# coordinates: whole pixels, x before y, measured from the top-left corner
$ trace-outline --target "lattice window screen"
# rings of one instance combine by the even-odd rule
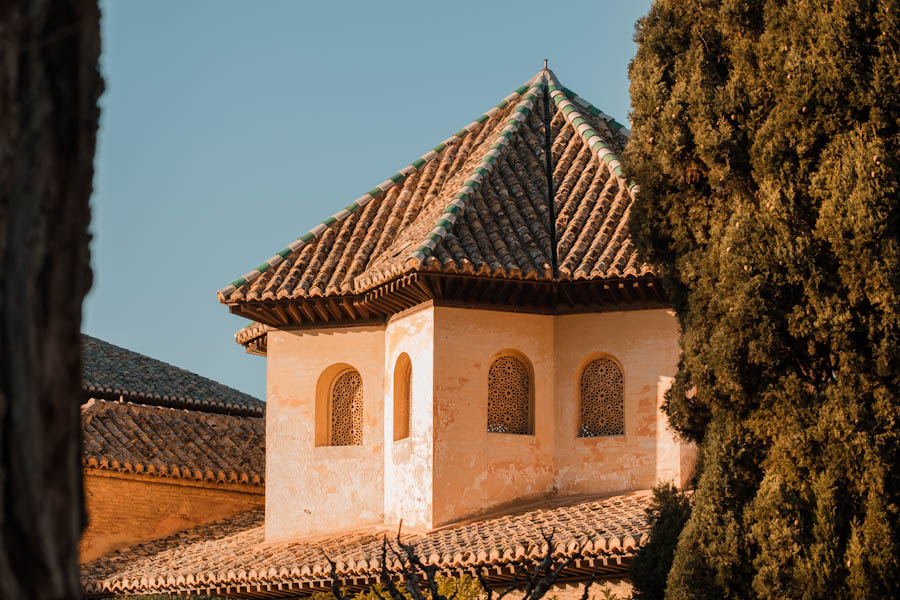
[[[622,370],[616,362],[608,358],[600,358],[589,363],[582,372],[581,381],[581,423],[580,436],[591,437],[613,435],[621,435],[625,434],[624,417],[624,383]]]
[[[495,433],[531,434],[531,386],[529,370],[521,360],[511,356],[503,356],[496,359],[490,366],[488,384],[488,431]]]
[[[331,391],[331,433],[330,444],[335,446],[348,445],[362,445],[363,401],[363,388],[361,376],[357,371],[352,369],[343,372],[334,381]]]

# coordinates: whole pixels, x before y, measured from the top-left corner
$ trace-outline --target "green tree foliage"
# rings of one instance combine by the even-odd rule
[[[641,547],[629,568],[629,576],[634,586],[633,598],[640,600],[662,600],[665,596],[666,583],[680,533],[691,514],[691,504],[686,495],[670,483],[657,485],[654,491],[653,501],[647,510],[651,542]]]
[[[900,3],[896,0],[658,0],[637,27],[638,52],[630,68],[634,131],[623,159],[641,189],[629,225],[642,254],[660,267],[682,328],[682,359],[665,407],[671,422],[683,435],[701,443],[702,468],[692,514],[679,540],[668,582],[668,598],[898,598],[898,447],[900,376],[900,227],[898,122],[900,118]]]
[[[459,600],[480,600],[483,596],[483,589],[476,578],[466,575],[459,577],[448,577],[439,575],[437,578],[439,594]],[[382,600],[391,597],[382,584],[377,582],[371,589],[353,594],[348,594],[354,600]],[[329,592],[320,592],[312,595],[311,600],[335,600],[335,596]],[[410,600],[414,598],[401,588],[402,594]],[[430,598],[430,593],[426,590],[422,590],[425,596]]]

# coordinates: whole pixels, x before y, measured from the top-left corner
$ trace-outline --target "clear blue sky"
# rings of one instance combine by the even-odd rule
[[[85,305],[84,332],[210,377],[258,397],[265,398],[265,359],[245,354],[232,337],[246,322],[218,303],[215,293],[498,102],[540,70],[544,57],[563,83],[624,123],[629,111],[627,66],[634,54],[633,24],[649,8],[650,0],[568,2],[557,6],[544,1],[344,2],[123,1],[102,1],[102,68],[105,80],[92,207],[94,285]]]

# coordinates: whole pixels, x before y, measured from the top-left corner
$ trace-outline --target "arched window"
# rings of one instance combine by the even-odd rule
[[[617,362],[609,358],[604,357],[593,360],[586,365],[582,372],[580,386],[581,410],[581,418],[580,437],[586,437],[625,435],[624,415],[624,381],[622,369]]]
[[[336,376],[331,385],[329,397],[329,415],[330,429],[329,444],[333,446],[354,445],[362,445],[363,403],[363,389],[362,380],[359,372],[351,368],[342,371]]]
[[[394,372],[394,405],[393,418],[394,440],[401,440],[409,437],[411,433],[412,411],[412,368],[410,359],[406,353],[402,353],[397,360]]]
[[[488,377],[488,432],[497,433],[528,434],[532,433],[532,389],[530,369],[521,359],[510,355],[502,355],[494,360],[491,364]]]

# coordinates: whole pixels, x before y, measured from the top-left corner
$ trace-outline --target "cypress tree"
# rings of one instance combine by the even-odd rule
[[[658,265],[681,326],[682,359],[665,408],[671,423],[683,435],[700,443],[702,467],[690,517],[680,535],[668,581],[667,598],[883,598],[899,596],[898,433],[900,426],[900,244],[897,237],[900,218],[900,0],[657,0],[637,26],[638,52],[630,68],[634,129],[623,160],[641,189],[631,215],[631,232],[644,258]]]
[[[634,585],[633,599],[638,600],[662,600],[665,596],[667,576],[671,566],[679,535],[691,513],[691,505],[687,496],[670,483],[663,483],[654,488],[652,503],[646,512],[650,526],[650,536],[651,542],[644,545],[638,550],[629,568],[629,577]]]

